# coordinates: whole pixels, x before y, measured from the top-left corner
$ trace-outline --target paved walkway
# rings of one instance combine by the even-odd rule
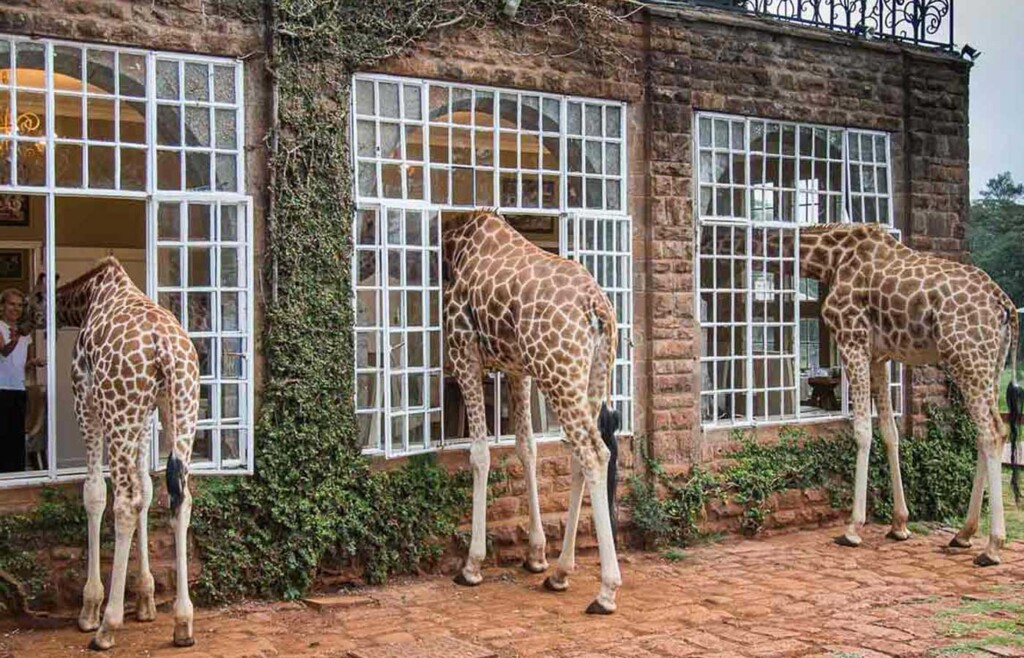
[[[942,548],[951,536],[941,531],[898,544],[883,539],[884,527],[870,526],[860,549],[845,549],[830,543],[837,528],[789,534],[761,540],[733,540],[692,550],[674,562],[656,554],[628,553],[622,556],[623,585],[617,615],[592,617],[582,613],[597,589],[597,555],[583,557],[569,592],[552,594],[540,588],[543,577],[515,569],[487,568],[482,586],[464,589],[441,577],[406,579],[383,588],[360,590],[342,601],[350,605],[317,610],[300,603],[248,604],[196,612],[196,646],[190,649],[171,648],[171,613],[162,609],[155,624],[126,623],[110,656],[159,656],[221,658],[396,656],[402,658],[480,656],[596,657],[771,656],[924,656],[946,647],[954,655],[1024,655],[1024,543],[1007,547],[1002,565],[984,570],[970,565],[978,548],[951,554]],[[78,633],[70,622],[56,629],[0,627],[0,656],[50,658],[83,655],[89,636]],[[433,641],[433,651],[416,651],[423,641]]]

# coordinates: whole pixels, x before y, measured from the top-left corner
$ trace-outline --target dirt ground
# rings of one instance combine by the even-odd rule
[[[986,540],[976,537],[974,549],[952,552],[944,548],[952,534],[941,529],[898,544],[884,539],[885,527],[869,526],[862,546],[853,550],[832,544],[837,527],[754,540],[733,539],[683,552],[661,554],[628,552],[620,556],[623,579],[616,615],[595,618],[582,612],[597,591],[597,555],[582,556],[569,592],[554,594],[541,589],[543,577],[517,569],[487,568],[483,585],[465,589],[442,577],[405,579],[386,586],[339,595],[317,607],[302,603],[249,603],[218,609],[199,609],[195,615],[196,645],[188,650],[171,647],[172,616],[165,606],[153,624],[127,621],[110,656],[173,656],[177,658],[268,658],[272,657],[363,658],[448,658],[533,656],[579,658],[603,656],[630,658],[698,656],[817,656],[850,657],[950,655],[1024,656],[1024,542],[1008,545],[1001,566],[980,569],[970,563]],[[88,635],[79,633],[70,620],[49,628],[0,624],[0,657],[54,658],[87,654]]]

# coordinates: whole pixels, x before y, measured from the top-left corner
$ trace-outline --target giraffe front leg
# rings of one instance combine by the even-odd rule
[[[948,544],[950,548],[969,548],[972,544],[971,540],[978,528],[987,474],[987,464],[979,445],[977,457],[976,468],[967,516],[961,529]]]
[[[90,472],[83,486],[83,500],[88,519],[87,580],[83,590],[83,603],[78,620],[79,628],[84,632],[94,632],[100,626],[100,611],[104,597],[104,589],[100,572],[100,529],[106,502],[106,484],[100,471],[98,462],[94,467],[90,454]]]
[[[486,521],[487,483],[490,458],[488,441],[483,438],[474,438],[470,450],[470,458],[473,475],[473,492],[472,531],[469,552],[463,568],[455,578],[455,582],[461,585],[472,586],[478,585],[482,580],[481,568],[486,555]]]
[[[852,547],[859,546],[862,542],[859,532],[866,520],[866,502],[869,454],[872,441],[870,403],[870,381],[869,362],[866,354],[859,350],[846,350],[843,355],[849,379],[854,433],[857,449],[853,507],[850,521],[844,534],[836,538],[836,544]]]
[[[564,591],[569,587],[568,576],[575,570],[575,544],[582,501],[584,478],[583,470],[580,462],[574,451],[571,460],[571,477],[570,492],[563,544],[556,569],[553,574],[544,581],[545,588],[551,591]]]
[[[535,439],[532,432],[530,402],[531,382],[530,378],[515,378],[510,376],[508,380],[511,411],[516,434],[516,452],[523,466],[529,505],[529,551],[523,565],[526,570],[536,574],[546,570],[548,566],[546,558],[546,538],[542,528],[536,473],[537,452]]]
[[[873,362],[871,368],[871,385],[874,395],[882,437],[886,447],[890,474],[893,503],[892,526],[886,538],[898,541],[908,540],[911,536],[907,526],[909,514],[906,502],[902,482],[899,455],[899,439],[890,397],[888,362]]]
[[[461,585],[473,586],[482,582],[481,566],[486,555],[486,523],[487,485],[490,462],[489,445],[487,441],[482,384],[482,370],[479,354],[474,347],[463,349],[456,347],[449,351],[464,399],[472,441],[470,459],[473,475],[472,533],[469,551],[463,568],[455,578],[455,582]]]

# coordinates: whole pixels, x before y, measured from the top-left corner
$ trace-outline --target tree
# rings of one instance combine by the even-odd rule
[[[972,201],[967,228],[967,237],[972,263],[987,272],[1010,296],[1018,307],[1024,307],[1024,246],[1019,242],[1024,236],[1024,184],[1015,183],[1009,172],[1005,172],[989,180],[980,200]]]

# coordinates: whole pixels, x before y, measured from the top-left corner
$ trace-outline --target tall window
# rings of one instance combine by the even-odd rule
[[[820,318],[820,305],[828,291],[820,282],[800,276],[797,255],[783,252],[783,241],[798,238],[800,225],[841,222],[879,222],[891,227],[892,209],[889,137],[882,133],[700,113],[697,118],[697,198],[699,309],[701,328],[701,412],[704,425],[734,425],[845,415],[849,410],[846,385],[833,338]],[[892,394],[896,411],[902,410],[902,368],[893,365]]]
[[[354,225],[353,277],[356,301],[356,411],[364,450],[396,457],[466,441],[468,426],[458,384],[443,374],[444,346],[440,313],[440,231],[447,210],[496,206],[516,229],[540,248],[580,261],[594,276],[616,308],[620,336],[611,397],[623,416],[625,431],[632,429],[632,223],[625,211],[625,104],[616,102],[377,75],[356,75],[353,86],[357,213]],[[497,375],[488,378],[484,395],[487,431],[496,441],[513,439],[506,383]],[[560,431],[554,413],[535,386],[531,396],[534,433],[541,437],[557,437]]]
[[[200,414],[191,466],[195,472],[243,472],[253,465],[253,262],[252,199],[245,194],[243,72],[240,60],[45,39],[0,35],[0,201],[11,220],[0,228],[0,249],[18,254],[17,278],[3,285],[27,291],[40,273],[47,273],[47,294],[88,270],[103,256],[114,254],[137,287],[174,313],[192,338],[200,359]],[[32,336],[36,356],[46,356],[47,366],[27,370],[26,469],[0,474],[0,487],[83,477],[85,454],[73,408],[69,371],[78,328],[60,328]],[[168,452],[153,423],[151,465],[157,469]]]

